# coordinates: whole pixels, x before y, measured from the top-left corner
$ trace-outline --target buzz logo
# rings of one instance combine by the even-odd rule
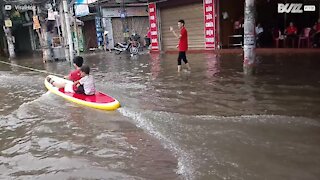
[[[303,13],[305,11],[315,11],[315,5],[304,5],[300,3],[288,3],[284,4],[282,3],[278,3],[278,13]]]
[[[302,7],[304,5],[302,4],[288,3],[284,4],[280,3],[278,5],[278,13],[303,13]]]

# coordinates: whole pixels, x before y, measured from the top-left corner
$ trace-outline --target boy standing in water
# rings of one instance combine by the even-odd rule
[[[181,70],[181,60],[183,60],[186,65],[188,69],[188,70],[192,70],[191,69],[186,57],[186,52],[188,49],[188,38],[187,31],[185,27],[185,21],[181,19],[181,20],[178,21],[178,28],[180,29],[180,33],[179,37],[170,25],[170,30],[174,35],[175,37],[179,39],[179,44],[177,46],[178,50],[179,48],[178,65],[178,72],[182,71]]]

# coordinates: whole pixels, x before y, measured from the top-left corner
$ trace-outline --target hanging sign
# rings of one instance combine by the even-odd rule
[[[75,0],[75,4],[89,4],[97,2],[97,0]]]
[[[102,20],[101,22],[101,17],[95,17],[96,31],[97,41],[98,47],[101,47],[103,44],[103,29],[101,24]]]
[[[33,16],[33,28],[34,30],[39,29],[41,28],[40,23],[38,17],[39,16]]]
[[[10,19],[6,19],[8,20],[5,20],[5,27],[9,28],[12,27],[12,21]]]
[[[79,17],[88,15],[89,13],[89,6],[86,4],[79,4],[75,5],[75,15]]]
[[[151,50],[159,50],[158,33],[157,23],[156,8],[156,4],[154,3],[150,3],[149,6],[149,20],[151,35]]]
[[[215,21],[214,0],[204,0],[204,18],[205,42],[205,49],[209,49],[208,50],[216,48],[215,47]]]
[[[48,10],[48,20],[55,20],[55,15],[53,10]]]

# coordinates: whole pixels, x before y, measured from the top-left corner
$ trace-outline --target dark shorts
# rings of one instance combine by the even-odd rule
[[[84,88],[83,85],[79,85],[75,91],[75,93],[80,94],[85,94]]]
[[[186,65],[188,62],[186,56],[186,52],[185,51],[181,51],[179,52],[178,61],[178,65],[181,65],[181,60],[183,60]]]
[[[147,37],[145,37],[145,41],[147,48],[151,43],[151,39]]]

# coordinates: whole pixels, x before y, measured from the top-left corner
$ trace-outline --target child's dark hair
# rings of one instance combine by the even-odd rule
[[[83,61],[83,58],[81,56],[77,56],[73,59],[73,63],[77,65],[78,67],[82,67],[84,59]]]
[[[80,69],[81,72],[83,72],[88,75],[90,74],[90,67],[86,65],[83,65]]]
[[[183,23],[181,24],[185,25],[185,21],[182,19],[181,19],[177,22]]]

